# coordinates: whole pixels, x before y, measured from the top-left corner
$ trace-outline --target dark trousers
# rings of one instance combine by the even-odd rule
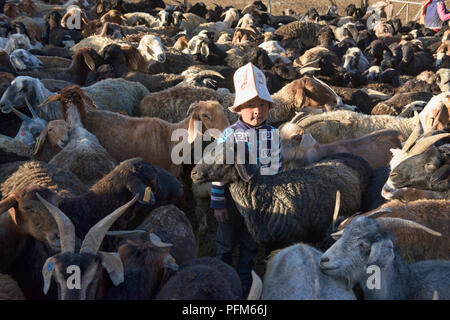
[[[257,253],[258,246],[249,233],[242,216],[237,209],[233,200],[227,188],[225,188],[225,195],[227,208],[229,219],[226,223],[218,223],[218,227],[216,237],[216,246],[217,248],[216,257],[221,260],[234,267],[233,263],[232,254],[233,249],[239,244],[239,252],[237,266],[235,267],[239,275],[244,291],[248,290],[250,288],[252,280],[251,275],[251,271],[254,265],[253,260]]]

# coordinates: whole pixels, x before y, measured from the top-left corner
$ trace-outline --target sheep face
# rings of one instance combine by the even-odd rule
[[[58,195],[54,192],[44,187],[36,185],[30,185],[16,191],[12,194],[0,202],[0,212],[8,211],[14,223],[20,227],[24,233],[30,235],[38,240],[48,244],[55,250],[60,249],[59,232],[54,219],[40,201],[36,198],[35,193],[38,192],[48,201],[56,205],[61,201]]]
[[[42,96],[46,90],[42,83],[37,79],[31,77],[25,76],[19,76],[14,79],[11,83],[11,85],[4,93],[0,101],[0,108],[3,113],[7,113],[11,112],[11,107],[20,107],[26,105],[25,97],[27,98],[31,105],[36,106],[43,101],[39,101],[39,96]]]
[[[157,19],[159,20],[159,27],[168,26],[170,23],[170,17],[171,17],[169,13],[165,10],[160,10],[157,15]]]
[[[360,49],[358,48],[351,48],[349,49],[348,49],[344,57],[343,69],[346,71],[357,70],[359,65],[360,58],[362,53]]]
[[[418,155],[413,156],[405,160],[392,170],[387,181],[387,186],[391,186],[396,189],[407,187],[412,187],[420,189],[425,189],[439,191],[446,191],[450,187],[450,183],[447,178],[450,164],[445,153],[440,151],[437,147],[431,147],[423,153]]]
[[[312,159],[316,159],[318,154],[315,148],[317,145],[317,141],[308,133],[306,133],[304,129],[297,125],[292,123],[285,123],[280,129],[280,135],[282,143],[282,155],[284,163],[288,163],[293,160],[299,168],[307,164],[312,163]]]
[[[441,92],[445,92],[450,91],[450,69],[439,69],[436,73],[436,82],[441,90]]]
[[[366,276],[366,268],[372,265],[377,265],[383,269],[392,263],[394,256],[392,241],[386,238],[382,238],[379,227],[375,220],[365,217],[357,217],[345,228],[342,235],[322,256],[319,264],[322,272],[336,279],[343,280],[347,283],[347,287],[350,288],[358,281],[362,283],[364,276]]]
[[[34,156],[38,155],[46,144],[48,144],[51,150],[59,150],[63,149],[69,140],[69,128],[67,124],[64,120],[51,120],[48,124],[44,130],[41,133],[35,146],[34,152]]]
[[[17,70],[36,69],[42,68],[42,63],[38,58],[31,54],[27,51],[23,49],[15,49],[10,55],[11,62],[13,63]]]
[[[156,61],[160,63],[164,63],[166,59],[166,55],[164,46],[159,38],[155,36],[151,35],[145,35],[141,40],[139,44],[138,49],[149,64],[151,61]]]
[[[30,44],[30,40],[26,35],[17,33],[9,36],[9,40],[4,50],[9,54],[13,52],[16,49],[23,49],[28,50],[32,49],[31,42]]]

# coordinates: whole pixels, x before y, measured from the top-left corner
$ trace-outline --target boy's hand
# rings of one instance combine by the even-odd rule
[[[229,216],[226,208],[222,208],[224,209],[214,209],[214,214],[216,218],[219,223],[225,223],[229,220]]]

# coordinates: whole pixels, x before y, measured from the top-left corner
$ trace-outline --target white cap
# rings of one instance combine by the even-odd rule
[[[256,97],[258,97],[270,103],[270,108],[273,101],[269,92],[266,85],[266,79],[264,74],[261,70],[251,63],[248,63],[240,68],[236,71],[233,78],[234,82],[235,90],[235,98],[233,106],[229,107],[229,111],[235,112],[238,107],[244,103]]]

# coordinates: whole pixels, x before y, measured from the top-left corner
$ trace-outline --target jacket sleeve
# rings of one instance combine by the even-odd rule
[[[214,181],[213,183],[212,181],[210,208],[215,209],[221,209],[226,208],[226,201],[224,193],[225,191],[225,187],[224,183],[218,181]],[[228,128],[223,131],[221,135],[217,141],[217,144],[224,143],[229,135],[233,133],[233,130],[230,128]]]
[[[450,13],[447,13],[444,2],[439,2],[437,6],[437,10],[439,17],[442,21],[446,21],[450,19]]]

